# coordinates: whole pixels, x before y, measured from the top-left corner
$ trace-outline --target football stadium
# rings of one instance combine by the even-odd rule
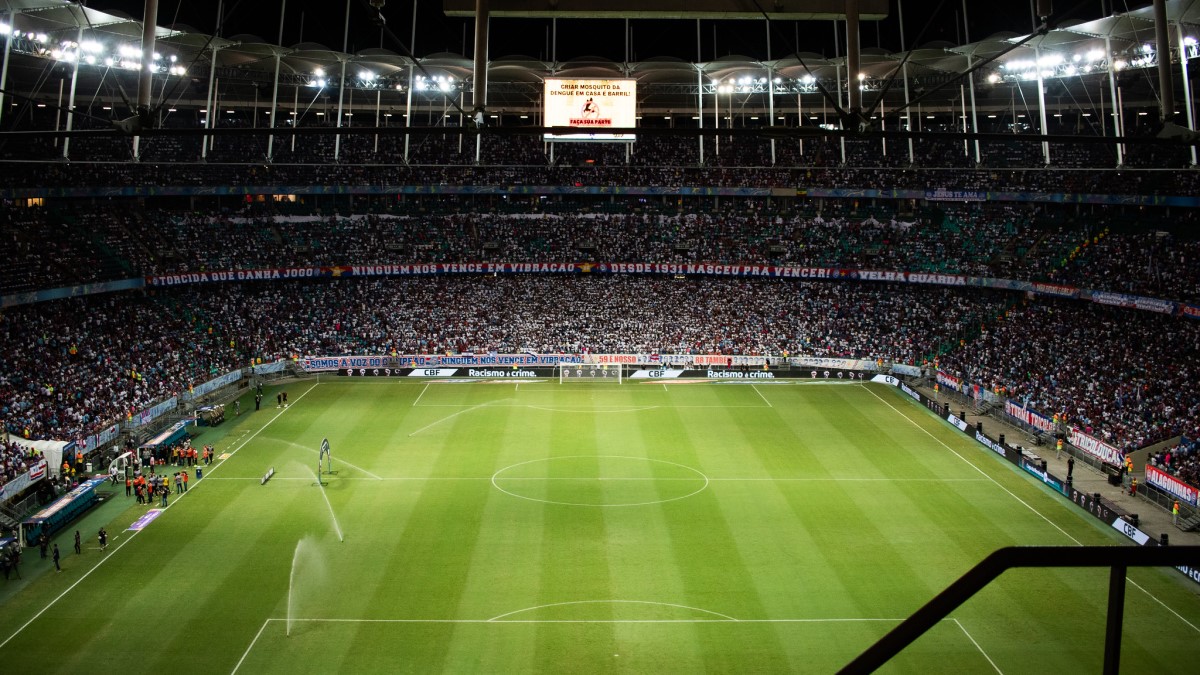
[[[11,0],[0,7],[0,228],[8,255],[0,270],[0,654],[5,672],[390,673],[1181,673],[1194,671],[1200,647],[1200,183],[1190,68],[1200,64],[1200,2],[1031,2],[1029,8],[912,0],[612,0],[285,1],[281,3]]]

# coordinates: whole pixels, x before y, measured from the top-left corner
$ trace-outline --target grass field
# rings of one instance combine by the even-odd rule
[[[833,672],[994,549],[1008,545],[1120,544],[1119,536],[883,384],[574,384],[515,382],[460,384],[377,379],[290,383],[291,407],[250,413],[196,439],[230,455],[137,535],[123,529],[146,509],[129,503],[107,527],[116,537],[108,551],[75,556],[64,537],[64,574],[44,574],[0,607],[0,659],[5,672],[300,673],[430,672],[559,673]],[[1008,573],[894,660],[886,672],[955,673],[1099,672],[1101,661],[1108,570],[1026,570]],[[1200,597],[1192,584],[1171,570],[1133,569],[1127,599],[1121,670],[1127,673],[1194,673],[1200,635]],[[323,436],[333,445],[334,467],[323,493],[312,477]],[[265,487],[258,479],[271,466],[278,472]]]

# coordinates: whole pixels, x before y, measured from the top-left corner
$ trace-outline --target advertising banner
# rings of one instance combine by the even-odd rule
[[[1063,482],[1059,479],[1041,468],[1041,466],[1030,461],[1023,457],[1020,461],[1020,466],[1024,471],[1039,478],[1042,482],[1059,492],[1064,492]]]
[[[548,78],[544,80],[544,118],[546,127],[575,127],[595,130],[591,132],[559,134],[546,133],[543,139],[547,141],[582,141],[631,142],[635,140],[635,135],[626,133],[612,133],[611,129],[629,129],[637,126],[637,114],[636,79],[597,79],[593,80]]]
[[[685,371],[680,369],[647,369],[643,370],[638,370],[628,375],[629,379],[672,379],[680,377]]]
[[[1121,465],[1124,461],[1124,452],[1083,432],[1078,427],[1072,427],[1069,442],[1090,455],[1108,464]]]
[[[1200,506],[1200,491],[1195,487],[1183,482],[1166,472],[1153,465],[1147,464],[1145,468],[1146,480],[1150,484],[1194,507]]]

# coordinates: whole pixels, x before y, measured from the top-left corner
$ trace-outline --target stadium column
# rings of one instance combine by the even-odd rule
[[[417,17],[418,1],[414,0],[413,6],[412,25],[412,33],[409,46],[409,51],[410,59],[408,88],[406,100],[405,125],[406,128],[411,127],[412,113],[411,107],[412,103],[412,92],[413,88],[416,63],[415,58],[415,44],[417,25]],[[410,136],[406,133],[404,139],[404,153],[403,155],[404,163],[407,164],[409,160]]]
[[[972,133],[979,134],[977,115],[976,97],[973,72],[968,73],[968,85],[970,93],[971,113]],[[967,0],[963,0],[963,23],[965,43],[970,44],[968,21],[967,16]],[[976,138],[974,145],[975,164],[978,166],[981,162],[981,155],[980,142]],[[969,71],[973,64],[973,53],[968,52],[967,57],[967,66]]]
[[[909,81],[907,65],[908,59],[905,59],[902,68],[902,74],[904,81],[904,95],[905,105],[903,110],[905,114],[900,120],[911,120],[911,111],[908,110],[910,99]],[[897,0],[898,19],[900,30],[901,52],[907,52],[905,37],[903,15],[903,4],[902,0]],[[910,166],[915,164],[915,159],[914,142],[911,136],[907,140]],[[911,123],[909,123],[904,130],[911,131]]]
[[[282,0],[279,30],[279,38],[275,47],[275,67],[269,127],[272,131],[276,124],[280,70],[281,70],[281,54],[283,39],[284,18],[286,13],[286,0]],[[268,134],[267,162],[273,161],[274,134]]]
[[[1195,125],[1188,69],[1188,45],[1183,26],[1180,22],[1176,20],[1176,27],[1182,75],[1182,88],[1187,125],[1188,129],[1195,130]],[[1190,162],[1193,167],[1197,164],[1197,151],[1195,145],[1190,145]]]
[[[1037,74],[1038,102],[1041,135],[1045,136],[1048,132],[1045,98],[1045,88],[1043,74],[1043,68],[1037,66],[1036,70]],[[1048,166],[1051,162],[1049,144],[1046,140],[1042,142],[1043,158],[1044,164]],[[1039,44],[1035,49],[1035,63],[1040,64],[1041,62],[1040,39]]]
[[[214,42],[211,46],[211,52],[210,75],[208,83],[208,91],[206,97],[206,111],[205,128],[212,129],[215,125],[216,114],[215,107],[215,71],[218,51],[220,46]],[[201,157],[206,159],[212,136],[204,136],[202,144],[202,150]]]
[[[766,29],[766,43],[768,93],[768,115],[769,127],[773,127],[775,120],[773,101],[774,87],[774,73],[773,68],[769,65],[771,58],[771,48],[770,23],[768,19],[764,22]],[[770,141],[770,154],[771,166],[775,166],[776,162],[776,141],[773,134]]]
[[[474,60],[472,114],[482,120],[486,107],[488,76],[487,70],[488,62],[489,0],[476,0]],[[480,161],[481,147],[481,135],[476,135],[476,162]]]
[[[1174,104],[1173,85],[1170,75],[1171,65],[1170,60],[1170,45],[1168,37],[1168,24],[1165,4],[1165,0],[1153,0],[1153,12],[1155,27],[1155,46],[1161,105],[1160,118],[1163,122],[1172,120],[1174,114]],[[1186,54],[1180,53],[1181,60],[1186,59]]]
[[[344,108],[343,103],[345,87],[347,63],[349,59],[348,50],[349,45],[348,41],[351,0],[347,0],[344,27],[344,35],[343,52],[338,59],[341,61],[341,75],[339,83],[339,91],[337,115],[336,128],[341,128],[343,120],[343,112]],[[338,161],[340,154],[340,144],[341,134],[335,134],[334,162]]]
[[[77,82],[80,58],[75,58],[73,64],[70,88],[68,98],[66,127],[66,131],[70,132],[72,130],[75,105],[75,98],[77,87]],[[62,156],[65,160],[69,158],[69,148],[70,136],[69,134],[64,138]],[[78,30],[77,39],[77,44],[82,44],[83,27],[80,25]]]
[[[862,112],[862,90],[859,76],[861,72],[859,46],[859,0],[846,0],[845,6],[846,12],[846,27],[848,108],[851,113]]]
[[[139,74],[136,113],[139,117],[145,118],[149,116],[153,74],[155,66],[154,55],[156,25],[157,21],[158,0],[145,0],[142,26],[141,59],[142,66]],[[133,156],[135,160],[140,159],[140,136],[133,136]],[[77,40],[77,44],[82,43],[82,25]],[[75,58],[76,68],[79,59]]]
[[[5,35],[5,41],[3,59],[2,65],[0,65],[0,120],[2,120],[5,111],[4,96],[3,92],[5,91],[13,36],[16,33],[15,18],[20,13],[13,9],[8,16],[8,31]]]
[[[696,62],[698,87],[697,91],[698,111],[697,117],[699,129],[702,131],[698,136],[699,164],[704,165],[704,137],[702,132],[703,128],[703,109],[704,105],[703,100],[703,68],[701,64],[702,59],[701,48],[701,28],[700,19],[696,18],[697,56]]]
[[[1116,147],[1117,167],[1123,166],[1123,145],[1119,140],[1123,135],[1123,126],[1121,120],[1123,112],[1120,108],[1120,100],[1117,90],[1114,72],[1114,61],[1111,43],[1111,30],[1105,34],[1105,57],[1108,65],[1107,70],[1113,114],[1113,127],[1115,135],[1118,140]]]

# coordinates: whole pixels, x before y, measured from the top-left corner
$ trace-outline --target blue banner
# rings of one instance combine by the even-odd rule
[[[184,400],[191,400],[238,381],[242,378],[242,371],[239,369],[213,379],[199,385],[194,386],[191,390],[183,395]]]

